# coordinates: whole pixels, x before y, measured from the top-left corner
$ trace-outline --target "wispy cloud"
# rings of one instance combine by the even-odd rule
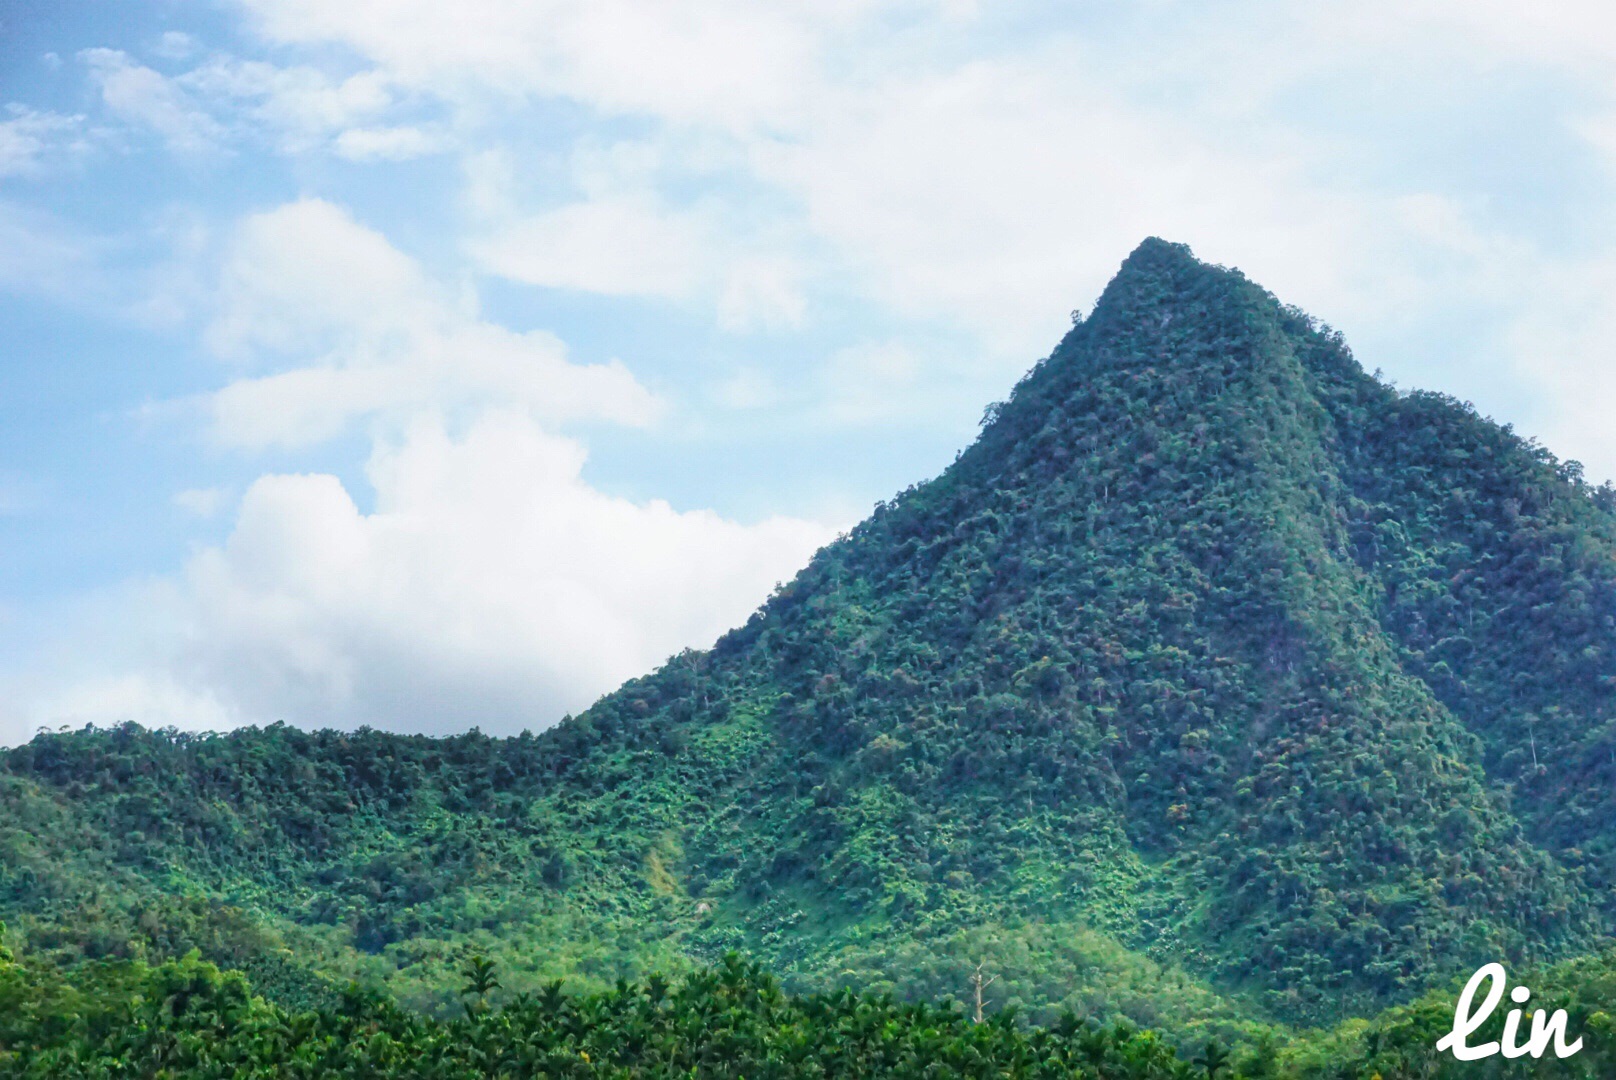
[[[418,126],[400,125],[388,127],[355,127],[344,130],[335,138],[334,149],[339,156],[354,161],[404,161],[438,152],[446,148],[447,142],[443,135]]]
[[[80,58],[89,68],[105,105],[115,117],[156,133],[176,152],[193,154],[220,149],[227,131],[185,88],[153,69],[139,63],[121,50],[93,48],[80,52]]]
[[[87,144],[83,134],[84,117],[34,109],[15,103],[6,106],[5,114],[9,119],[0,120],[0,177],[29,175],[40,171],[48,158],[63,152],[86,149]]]

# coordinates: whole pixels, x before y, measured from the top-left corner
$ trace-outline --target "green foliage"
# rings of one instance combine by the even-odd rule
[[[1228,1050],[1214,1039],[1207,1041],[1201,1050],[1192,1060],[1192,1064],[1203,1073],[1207,1080],[1215,1080],[1219,1077],[1227,1074],[1231,1069],[1232,1058]]]
[[[1379,1074],[1384,1080],[1416,1076],[1429,1080],[1507,1080],[1531,1078],[1603,1078],[1616,1075],[1616,1028],[1609,1011],[1616,998],[1616,953],[1607,951],[1545,968],[1511,973],[1512,981],[1531,987],[1531,1001],[1523,1009],[1567,1010],[1572,1038],[1582,1037],[1584,1047],[1570,1058],[1556,1059],[1551,1052],[1543,1058],[1506,1059],[1501,1055],[1465,1063],[1433,1052],[1434,1044],[1452,1027],[1454,1003],[1461,989],[1459,982],[1429,993],[1412,1003],[1392,1009],[1370,1021],[1356,1020],[1288,1047],[1284,1054],[1286,1074],[1306,1080],[1366,1080]],[[1497,1010],[1470,1041],[1474,1044],[1501,1039],[1508,1004]]]
[[[381,982],[403,1005],[452,1018],[465,956],[485,956],[513,1001],[561,976],[594,993],[657,968],[680,974],[744,947],[796,993],[835,992],[851,981],[911,1001],[961,994],[973,965],[991,959],[1003,997],[1045,1022],[1063,1007],[1155,1027],[1204,1056],[1207,1038],[1244,1045],[1234,1064],[1261,1076],[1263,1035],[1375,1013],[1490,960],[1537,964],[1591,949],[1616,917],[1616,492],[1590,489],[1577,468],[1437,394],[1400,395],[1362,372],[1339,338],[1241,277],[1153,240],[1134,253],[1097,305],[988,417],[981,438],[940,477],[884,503],[707,653],[687,652],[538,736],[429,738],[269,727],[214,737],[123,728],[44,735],[0,758],[0,912],[33,954],[59,961],[179,959],[191,949],[232,968],[280,958],[262,990],[287,1008],[318,1008],[348,979]]]
[[[461,1019],[435,1020],[398,1009],[384,998],[354,990],[337,1008],[292,1012],[252,996],[245,981],[191,957],[150,968],[138,962],[97,962],[65,976],[54,969],[14,965],[0,970],[0,1070],[7,1076],[69,1080],[131,1075],[195,1078],[407,1077],[424,1080],[497,1076],[779,1078],[942,1076],[1167,1080],[1187,1075],[1175,1052],[1153,1034],[1128,1027],[1096,1027],[1067,1018],[1053,1029],[1021,1027],[1008,1012],[974,1025],[957,1008],[899,1003],[889,996],[847,992],[799,997],[785,994],[767,972],[733,957],[675,983],[658,976],[592,995],[565,995],[557,983],[496,1010],[469,1010]]]
[[[461,990],[461,996],[475,998],[475,1005],[468,1004],[468,1009],[486,1007],[489,994],[501,985],[495,973],[496,964],[480,954],[470,957],[461,973],[466,981]]]
[[[963,1076],[1131,1080],[1384,1080],[1508,1080],[1532,1077],[1595,1080],[1616,1071],[1616,1025],[1605,1010],[1616,993],[1616,954],[1592,956],[1527,974],[1537,1006],[1567,1010],[1585,1048],[1572,1058],[1455,1060],[1433,1049],[1450,1024],[1457,986],[1335,1030],[1279,1039],[1270,1032],[1231,1050],[1213,1037],[1183,1055],[1158,1034],[1125,1022],[1103,1023],[1066,1011],[1044,1025],[1025,1023],[1012,1006],[993,1011],[978,1024],[957,1004],[906,1003],[873,990],[791,995],[762,967],[730,954],[714,967],[673,980],[657,974],[592,993],[570,993],[557,981],[493,1007],[439,1020],[398,1007],[382,993],[352,986],[326,1005],[292,1009],[259,996],[244,976],[220,970],[192,955],[153,966],[137,961],[94,961],[68,969],[29,960],[0,966],[0,1076],[60,1080],[136,1075],[187,1078],[409,1077],[424,1080],[493,1076],[778,1078]],[[1496,1015],[1477,1038],[1499,1039],[1503,1019]],[[483,991],[493,989],[488,967],[474,963]]]

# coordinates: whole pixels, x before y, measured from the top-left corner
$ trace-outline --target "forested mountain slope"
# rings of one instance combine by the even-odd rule
[[[916,994],[962,993],[970,966],[988,960],[1007,998],[1169,1022],[1320,1021],[1373,1010],[1494,959],[1543,960],[1591,948],[1616,918],[1616,499],[1534,444],[1435,394],[1400,394],[1362,372],[1340,340],[1233,271],[1198,263],[1185,248],[1151,239],[1131,255],[1095,307],[986,419],[981,437],[940,477],[884,503],[708,653],[686,653],[540,735],[503,740],[257,730],[204,739],[126,729],[45,736],[6,754],[0,780],[0,914],[38,950],[164,955],[195,943],[230,963],[270,965],[292,995],[319,971],[378,975],[423,998],[470,944],[499,955],[515,981],[569,973],[600,979],[745,948],[805,988],[844,981]]]

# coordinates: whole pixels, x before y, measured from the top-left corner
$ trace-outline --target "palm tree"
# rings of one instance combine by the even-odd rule
[[[478,1008],[485,1006],[488,993],[501,985],[495,974],[495,964],[483,955],[478,954],[471,957],[460,973],[468,981],[461,992],[463,996],[476,996]]]
[[[1193,1064],[1205,1070],[1207,1080],[1216,1080],[1218,1074],[1230,1067],[1230,1054],[1214,1039],[1209,1039],[1204,1048],[1193,1060]]]

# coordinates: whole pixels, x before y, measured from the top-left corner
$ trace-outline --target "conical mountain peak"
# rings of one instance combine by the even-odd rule
[[[1174,242],[1155,236],[1146,237],[1121,264],[1123,274],[1131,270],[1154,271],[1199,267],[1205,265],[1197,259],[1188,245]]]
[[[1155,304],[1194,297],[1212,282],[1221,279],[1244,282],[1243,276],[1234,271],[1200,261],[1187,245],[1167,241],[1157,237],[1149,237],[1140,243],[1122,263],[1096,305],[1097,310],[1109,304],[1125,304],[1147,299]]]
[[[1226,459],[1219,475],[1238,465],[1252,467],[1281,449],[1292,458],[1288,468],[1297,476],[1315,475],[1321,465],[1311,453],[1332,439],[1325,401],[1372,385],[1341,343],[1235,270],[1198,261],[1188,247],[1152,237],[1144,241],[1125,260],[1085,320],[1077,321],[1055,350],[1020,383],[961,464],[968,471],[1000,472],[1034,465],[1058,430],[1070,431],[1092,423],[1083,410],[1099,410],[1113,444],[1145,447],[1133,465],[1149,467],[1159,455],[1149,448],[1159,444],[1176,453],[1209,452],[1215,442]],[[1273,440],[1272,434],[1298,429],[1306,428],[1306,438]]]
[[[453,955],[420,929],[446,911],[483,933],[491,911],[519,921],[512,940],[546,942],[547,975],[611,975],[600,942],[611,942],[623,971],[675,948],[700,961],[742,946],[806,986],[850,978],[928,997],[959,990],[961,975],[991,957],[1003,993],[1035,1005],[1146,1002],[1156,1018],[1235,994],[1269,1017],[1315,1022],[1378,1008],[1496,960],[1532,960],[1586,947],[1616,923],[1616,516],[1542,452],[1439,395],[1396,395],[1363,374],[1341,343],[1246,279],[1154,237],[1132,252],[1098,301],[949,470],[883,504],[707,653],[688,652],[534,739],[417,741],[371,732],[341,738],[280,728],[193,742],[131,731],[50,737],[6,755],[0,785],[49,828],[23,846],[0,916],[41,926],[78,903],[106,925],[137,924],[159,890],[197,880],[197,899],[241,895],[349,950],[343,973],[374,970],[378,950],[404,965],[401,982],[447,985]],[[1137,971],[1177,963],[1202,979],[1192,1005],[1157,974],[1146,994],[1072,985],[1096,970],[1113,979],[1121,956]],[[122,881],[136,906],[107,914],[98,887]],[[425,838],[431,858],[396,857],[402,837]],[[511,949],[511,972],[529,971],[532,951]],[[127,860],[122,836],[147,838]]]
[[[1089,365],[1106,365],[1122,362],[1166,363],[1212,350],[1245,355],[1246,362],[1277,356],[1275,350],[1258,348],[1258,338],[1265,336],[1284,351],[1284,333],[1300,329],[1305,322],[1237,270],[1203,262],[1185,245],[1150,236],[1126,258],[1094,304],[1088,318],[1077,321],[1050,357],[1055,364],[1071,363],[1078,353]]]

